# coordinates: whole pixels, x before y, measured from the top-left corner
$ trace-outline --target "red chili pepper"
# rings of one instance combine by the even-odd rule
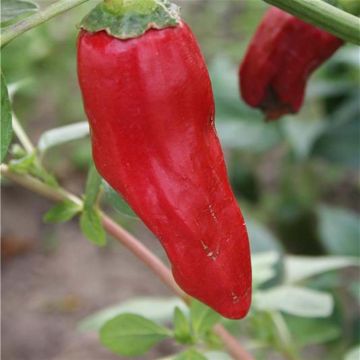
[[[276,119],[285,114],[298,112],[303,102],[304,95],[307,79],[312,72],[325,61],[343,44],[342,40],[279,9],[272,7],[267,11],[250,44],[244,59],[240,66],[239,74],[241,94],[246,103],[253,107],[260,108],[269,120]]]
[[[90,121],[93,153],[94,160],[98,170],[110,185],[120,193],[149,228],[160,240],[171,262],[174,276],[177,282],[184,291],[207,304],[227,318],[240,318],[246,315],[251,301],[251,268],[248,238],[244,220],[228,181],[223,155],[214,125],[214,103],[212,89],[206,65],[194,36],[188,26],[180,20],[175,26],[149,30],[141,36],[125,40],[121,40],[102,31],[93,33],[82,29],[78,41],[78,75],[86,113]]]

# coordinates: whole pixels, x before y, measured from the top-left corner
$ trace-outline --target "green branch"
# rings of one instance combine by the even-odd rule
[[[89,0],[60,0],[44,9],[11,26],[7,27],[2,31],[0,43],[2,47],[21,34],[41,24],[54,17],[75,7]]]
[[[360,20],[359,18],[336,7],[329,4],[322,0],[263,0],[266,2],[282,9],[307,22],[319,27],[344,40],[355,44],[360,45]]]

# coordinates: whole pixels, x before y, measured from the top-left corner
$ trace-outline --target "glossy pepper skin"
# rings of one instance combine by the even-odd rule
[[[255,34],[248,48],[239,70],[239,81],[241,94],[246,103],[253,107],[260,108],[265,114],[268,120],[276,119],[285,114],[298,112],[303,102],[307,79],[312,72],[325,61],[343,44],[342,40],[275,7],[271,7],[266,13]]]
[[[210,306],[224,316],[230,318],[243,318],[248,311],[251,300],[251,268],[248,238],[244,220],[229,184],[222,151],[214,125],[214,103],[212,89],[205,62],[192,32],[183,21],[178,26],[157,30],[149,30],[142,36],[128,40],[120,40],[108,35],[104,31],[92,33],[82,30],[78,40],[78,75],[86,113],[90,122],[93,154],[97,169],[110,185],[120,193],[149,228],[160,240],[170,260],[175,280],[184,291]]]

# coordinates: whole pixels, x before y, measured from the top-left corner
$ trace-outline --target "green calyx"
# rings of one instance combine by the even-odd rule
[[[180,20],[179,13],[179,9],[176,5],[172,4],[166,0],[105,0],[97,6],[81,21],[80,27],[90,32],[97,32],[103,30],[107,32],[108,34],[120,39],[128,39],[140,36],[150,29],[162,29],[168,27],[173,27],[178,25]]]

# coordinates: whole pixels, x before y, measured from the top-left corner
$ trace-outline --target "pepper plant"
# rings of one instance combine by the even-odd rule
[[[15,114],[16,108],[12,109],[11,100],[16,92],[22,92],[21,84],[6,85],[6,73],[1,76],[1,170],[2,176],[56,202],[55,206],[45,214],[44,221],[51,223],[66,222],[78,215],[82,233],[97,246],[105,246],[107,234],[118,240],[127,247],[157,275],[177,297],[176,299],[136,299],[100,312],[84,320],[80,326],[83,331],[97,331],[102,344],[116,354],[130,356],[141,355],[166,338],[172,339],[181,346],[179,353],[170,357],[176,359],[219,359],[231,357],[238,359],[266,358],[269,351],[277,351],[290,360],[300,358],[300,350],[304,343],[313,343],[314,339],[304,339],[296,331],[296,321],[303,322],[305,328],[314,318],[321,322],[332,316],[334,307],[334,299],[329,292],[311,289],[313,280],[325,272],[358,264],[354,257],[309,257],[284,255],[280,246],[275,253],[272,246],[276,242],[268,231],[251,220],[251,215],[246,215],[253,252],[252,258],[253,278],[253,305],[247,318],[240,322],[225,319],[205,305],[191,298],[180,290],[167,267],[137,239],[104,212],[103,207],[110,202],[116,208],[127,206],[115,191],[101,178],[92,164],[89,169],[84,194],[80,197],[62,187],[44,161],[46,153],[53,148],[61,148],[70,141],[88,137],[89,131],[86,121],[48,130],[42,134],[37,144],[33,144]],[[347,41],[359,44],[358,20],[356,7],[345,1],[329,4],[319,0],[306,1],[296,0],[286,1],[272,0],[271,3]],[[2,5],[3,28],[0,45],[4,46],[23,33],[64,12],[72,9],[87,1],[63,0],[43,8],[30,1],[4,1]],[[211,70],[218,112],[224,116],[224,106],[229,112],[227,92],[232,82],[224,83],[225,72],[217,73],[223,60],[213,63]],[[239,147],[239,140],[228,122],[219,122],[220,137],[230,145]],[[267,141],[277,142],[281,136],[279,127],[263,131]],[[303,145],[293,140],[293,149],[296,155],[304,156]],[[323,341],[336,338],[340,329],[336,328],[330,335],[321,333]],[[324,129],[314,126],[311,135],[313,139],[320,134],[328,135]],[[144,5],[145,1],[128,0],[123,2],[136,8]],[[293,123],[286,125],[285,121],[280,126],[291,135]],[[161,309],[160,319],[144,304],[151,305],[153,309]],[[323,216],[338,219],[341,215],[331,213]],[[264,249],[257,249],[257,244],[273,244]],[[232,334],[241,335],[241,342],[235,340]],[[110,6],[123,1],[105,1]],[[350,350],[348,357],[356,356],[355,350]],[[323,138],[315,151],[320,152]],[[237,90],[233,88],[232,94],[237,96]],[[244,114],[247,109],[241,104]],[[267,125],[261,124],[261,130]],[[328,329],[326,322],[323,328]]]

